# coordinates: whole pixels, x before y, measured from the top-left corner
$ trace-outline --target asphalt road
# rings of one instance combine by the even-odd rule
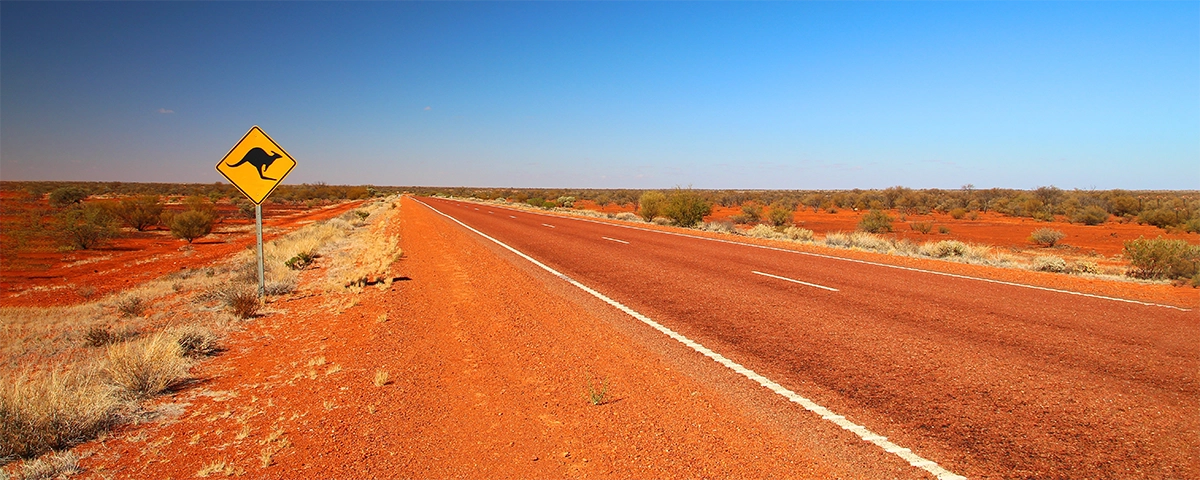
[[[422,197],[422,202],[520,251],[603,294],[956,473],[973,478],[1200,478],[1200,316],[1197,312],[1081,296],[693,238],[485,205]],[[797,415],[811,414],[797,407]]]

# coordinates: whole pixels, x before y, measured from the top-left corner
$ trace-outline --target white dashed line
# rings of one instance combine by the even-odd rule
[[[490,214],[494,214],[494,212],[489,210],[487,213]]]
[[[789,278],[765,273],[757,271],[752,271],[752,273],[764,276],[799,284],[831,291],[838,292],[839,290],[835,288],[820,285],[801,281]]]
[[[778,394],[848,431],[907,461],[911,466],[925,470],[940,480],[966,480],[966,477],[951,472],[937,464],[891,442],[864,427],[851,422],[808,399],[751,370],[664,326],[628,307],[559,272],[524,253],[414,198],[419,203],[465,228],[527,260],[553,275],[577,287],[703,355]]]
[[[514,215],[509,215],[509,218],[514,219],[518,218],[514,216],[512,216]]]
[[[607,240],[624,244],[629,244],[630,242],[617,239],[604,236],[600,238]]]
[[[542,225],[551,228],[557,228],[553,225],[550,225],[550,224],[543,223]]]

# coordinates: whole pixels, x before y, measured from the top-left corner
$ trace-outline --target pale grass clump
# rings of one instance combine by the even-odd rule
[[[31,458],[50,450],[64,449],[84,441],[119,422],[122,405],[110,387],[94,380],[96,375],[74,373],[56,368],[48,371],[28,372],[0,377],[0,463],[20,458]]]
[[[792,226],[788,226],[783,233],[784,237],[792,241],[811,242],[814,240],[815,236],[813,231],[808,229]]]
[[[615,215],[614,218],[618,220],[630,222],[644,223],[642,219],[637,215],[631,212],[622,212]]]
[[[79,456],[69,451],[51,453],[30,461],[23,463],[17,472],[19,480],[44,480],[68,477],[82,472],[79,463]],[[4,478],[0,473],[0,478]]]
[[[389,203],[382,202],[368,207],[368,211],[384,210],[375,216],[374,223],[351,233],[345,240],[329,244],[322,249],[323,255],[330,257],[330,267],[326,274],[326,288],[330,290],[340,290],[350,286],[362,287],[370,283],[380,282],[385,286],[390,286],[390,277],[387,273],[393,263],[402,255],[398,237],[387,233],[389,221],[396,214],[397,210],[383,208]]]
[[[383,370],[377,370],[373,380],[373,384],[378,387],[381,387],[385,385],[389,382],[389,375],[387,371]]]
[[[186,380],[192,362],[183,356],[183,349],[175,336],[161,332],[141,340],[112,345],[108,349],[105,369],[110,383],[120,389],[122,395],[137,399],[147,398],[179,386]]]
[[[1067,262],[1062,258],[1055,256],[1038,256],[1033,259],[1031,270],[1058,273],[1070,272]]]
[[[735,233],[736,231],[732,223],[719,221],[717,222],[702,222],[696,227],[700,230],[721,233]]]
[[[760,224],[748,229],[745,233],[745,235],[756,238],[772,239],[779,238],[783,236],[772,227]]]

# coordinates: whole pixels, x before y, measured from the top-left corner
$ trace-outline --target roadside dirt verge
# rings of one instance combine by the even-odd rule
[[[232,475],[263,478],[920,478],[919,471],[849,434],[721,368],[546,275],[533,269],[407,198],[386,233],[399,235],[406,257],[392,266],[390,285],[291,297],[271,304],[271,311],[228,339],[226,353],[195,370],[202,384],[163,399],[158,406],[162,421],[129,427],[81,448],[86,475],[98,478],[184,478]],[[312,282],[329,266],[318,263],[304,281]]]

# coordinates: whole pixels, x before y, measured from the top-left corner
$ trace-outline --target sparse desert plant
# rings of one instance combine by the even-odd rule
[[[731,222],[727,222],[718,221],[714,222],[702,222],[697,228],[704,231],[709,231],[723,233],[734,233],[736,230]]]
[[[49,454],[31,461],[24,462],[18,471],[20,480],[47,480],[61,478],[67,478],[83,471],[79,465],[79,456],[71,451],[63,451]]]
[[[359,220],[366,220],[370,215],[370,213],[366,211],[362,210],[354,210],[353,213]]]
[[[187,326],[170,332],[175,338],[180,350],[180,355],[189,358],[197,358],[215,355],[220,351],[218,343],[218,336],[210,329],[199,326]]]
[[[177,341],[166,334],[161,332],[142,340],[109,345],[105,369],[110,383],[118,388],[123,395],[133,398],[148,398],[181,385],[186,378],[191,362],[182,356],[182,349]]]
[[[909,224],[912,230],[922,234],[927,234],[931,231],[933,226],[931,222],[913,222]]]
[[[880,210],[871,210],[862,218],[858,224],[858,230],[870,233],[887,233],[892,231],[892,218],[884,212]]]
[[[1068,266],[1065,260],[1059,257],[1053,256],[1038,256],[1033,259],[1031,269],[1038,271],[1042,271],[1058,273],[1063,273],[1068,271]]]
[[[1060,231],[1047,228],[1039,228],[1031,233],[1030,240],[1035,243],[1049,247],[1053,247],[1067,235]]]
[[[955,240],[942,240],[944,241],[933,242],[925,244],[920,247],[920,254],[927,256],[937,258],[958,257],[962,257],[966,255],[970,249],[968,245],[962,242]]]
[[[783,232],[784,236],[790,240],[810,242],[814,240],[815,236],[813,231],[801,227],[789,226]]]
[[[1107,221],[1109,214],[1106,210],[1097,206],[1091,206],[1078,210],[1071,215],[1072,222],[1078,223],[1082,223],[1086,225],[1100,225]]]
[[[163,208],[157,196],[149,195],[123,199],[117,205],[114,210],[117,217],[128,226],[139,231],[144,231],[153,226],[159,224]]]
[[[842,232],[830,232],[825,235],[825,243],[828,245],[838,247],[851,247],[850,236]]]
[[[146,310],[148,306],[142,298],[132,295],[128,295],[117,300],[115,306],[117,310],[122,317],[137,317],[142,315]]]
[[[1098,264],[1094,262],[1080,260],[1073,263],[1070,270],[1074,273],[1087,274],[1100,274],[1100,268]]]
[[[743,224],[751,224],[759,222],[762,218],[763,210],[762,206],[757,203],[751,202],[743,205],[741,211],[743,212],[731,218],[734,223]]]
[[[295,291],[297,285],[293,279],[286,279],[284,280],[269,280],[264,282],[264,294],[272,296],[286,295]]]
[[[258,312],[261,306],[261,303],[256,292],[245,289],[238,289],[227,292],[225,296],[225,305],[230,308],[233,314],[240,319],[248,319],[254,317]]]
[[[75,293],[85,300],[89,299],[96,294],[96,288],[90,285],[84,285],[76,288]]]
[[[97,204],[86,204],[81,206],[69,208],[58,214],[55,218],[55,231],[58,241],[66,248],[86,250],[98,247],[119,236],[117,221],[108,208]]]
[[[615,219],[625,221],[641,221],[642,219],[637,215],[633,213],[629,212],[623,212],[616,214]]]
[[[589,378],[587,382],[587,387],[586,398],[591,404],[597,406],[605,404],[608,400],[608,388],[609,386],[605,379],[601,378]]]
[[[1179,224],[1181,220],[1174,210],[1164,208],[1144,210],[1137,218],[1139,223],[1153,225],[1164,229],[1173,225]]]
[[[381,387],[385,385],[389,382],[389,375],[387,371],[383,370],[377,370],[374,375],[373,384],[377,387]]]
[[[211,233],[215,222],[215,217],[204,212],[194,210],[190,210],[172,216],[168,225],[173,236],[185,240],[190,244],[196,239],[202,237]]]
[[[773,228],[769,226],[760,224],[753,227],[746,231],[745,235],[752,237],[759,238],[772,239],[781,237],[782,235]]]
[[[954,208],[948,212],[951,217],[957,220],[964,218],[967,214],[967,210],[963,208]]]
[[[108,345],[122,342],[136,335],[130,331],[114,331],[107,326],[101,325],[93,325],[86,330],[84,334],[84,344],[89,347],[104,347]]]
[[[647,191],[640,196],[638,204],[638,215],[647,222],[651,222],[656,218],[665,214],[665,209],[667,201],[666,197],[663,193],[656,191]]]
[[[1131,268],[1127,275],[1139,278],[1162,279],[1189,278],[1196,276],[1200,271],[1200,245],[1190,245],[1184,240],[1176,240],[1164,239],[1160,237],[1152,240],[1143,238],[1125,242],[1124,247],[1124,256],[1130,260]]]
[[[688,189],[676,188],[668,198],[663,214],[674,221],[676,225],[687,228],[691,227],[702,221],[704,216],[709,215],[712,210],[712,205],[689,187]]]
[[[87,440],[119,421],[120,402],[111,394],[111,389],[94,381],[92,375],[70,374],[58,369],[46,372],[0,376],[0,461],[35,457],[47,451],[67,448]]]
[[[951,231],[948,227],[944,226],[940,226],[939,225],[938,230],[940,234],[945,235],[949,234]]]
[[[773,203],[768,213],[768,221],[774,226],[782,226],[790,224],[793,220],[794,208],[787,204],[781,202]]]
[[[664,217],[658,216],[660,217],[654,217],[651,222],[657,225],[667,226],[675,224],[674,220],[670,218]]]

